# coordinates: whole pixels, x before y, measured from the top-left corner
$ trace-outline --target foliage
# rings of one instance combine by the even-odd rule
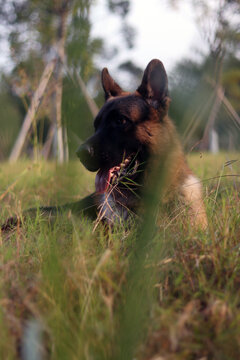
[[[186,59],[179,62],[173,70],[170,76],[170,97],[173,99],[170,107],[170,115],[175,121],[182,135],[188,149],[197,144],[202,137],[213,103],[214,87],[214,81],[212,73],[212,60],[211,55],[202,57],[201,62]],[[220,83],[224,91],[224,94],[235,110],[239,113],[239,101],[240,97],[239,76],[239,68],[240,62],[238,58],[230,56],[226,56],[223,62],[223,68]],[[221,148],[228,148],[229,144],[229,136],[233,137],[233,145],[235,149],[239,149],[240,139],[239,125],[234,120],[226,107],[223,103],[217,115],[215,127],[220,135],[220,142]],[[186,130],[187,128],[191,136],[190,137]]]
[[[12,71],[5,77],[5,81],[8,85],[9,99],[12,93],[20,97],[23,102],[25,109],[22,115],[26,113],[31,98],[38,84],[39,80],[47,61],[56,55],[56,46],[61,36],[60,32],[64,31],[61,27],[61,20],[66,16],[67,33],[64,37],[65,45],[64,70],[64,84],[68,85],[63,87],[63,120],[65,125],[70,128],[70,148],[73,141],[72,129],[80,129],[77,134],[81,139],[85,137],[93,116],[88,111],[75,77],[75,72],[80,74],[85,83],[91,82],[90,87],[98,79],[96,67],[94,63],[95,56],[114,56],[114,52],[107,50],[102,39],[91,37],[91,28],[90,11],[95,2],[91,0],[48,1],[32,0],[11,0],[7,2],[0,0],[0,19],[5,26],[5,30],[11,50],[11,57]],[[110,11],[121,17],[121,31],[128,47],[132,47],[134,43],[134,31],[129,25],[126,18],[130,8],[130,1],[110,1],[106,4]],[[41,120],[44,124],[45,129],[49,127],[49,123],[53,115],[55,78],[50,80],[50,82],[42,102],[41,111],[37,116],[37,121]],[[19,130],[19,123],[10,141],[11,146]],[[67,103],[68,110],[70,101],[72,105],[71,113],[75,116],[65,113]],[[7,155],[10,148],[8,145],[7,149],[1,149],[2,154]],[[98,98],[100,86],[94,88],[97,98]],[[44,139],[38,132],[39,146]],[[0,122],[0,128],[4,127],[2,118]],[[69,97],[70,88],[72,93]],[[16,106],[13,101],[12,106]]]
[[[130,25],[128,23],[126,20],[126,17],[130,10],[130,0],[108,0],[108,6],[110,10],[111,11],[121,16],[122,20],[122,25],[121,32],[128,48],[133,48],[134,46],[134,42],[136,33],[134,28]]]
[[[2,85],[0,88],[0,108],[2,109],[1,113],[0,128],[1,128],[0,133],[0,160],[2,160],[6,157],[10,150],[13,144],[13,141],[17,136],[21,121],[24,110],[23,106],[21,102],[17,97],[12,94],[5,82],[2,78]]]
[[[119,346],[134,350],[136,359],[150,360],[155,356],[165,359],[191,359],[195,358],[236,359],[239,353],[239,238],[240,232],[239,185],[239,155],[223,154],[216,156],[194,154],[188,158],[190,164],[203,181],[209,224],[209,231],[196,233],[185,227],[180,213],[169,216],[162,213],[156,231],[150,233],[142,232],[145,245],[138,243],[137,223],[130,231],[118,226],[107,232],[100,226],[93,232],[94,225],[85,219],[76,218],[67,213],[50,223],[38,215],[36,219],[28,219],[23,228],[7,237],[1,235],[0,282],[1,303],[0,326],[1,335],[0,344],[1,358],[16,359],[18,350],[26,355],[28,341],[32,341],[28,334],[32,333],[35,343],[39,344],[44,359],[117,359]],[[78,162],[71,162],[67,165],[59,167],[54,164],[41,162],[33,164],[21,162],[14,165],[3,164],[0,174],[1,220],[16,211],[20,214],[25,208],[42,204],[60,203],[80,198],[93,189],[93,175],[85,171]],[[137,322],[130,323],[130,318],[122,316],[122,309]],[[135,259],[141,260],[135,268]],[[142,279],[138,285],[133,279]],[[121,339],[130,339],[125,344]],[[39,351],[33,344],[32,350]]]
[[[99,69],[95,68],[95,56],[108,57],[108,63],[114,54],[106,48],[103,39],[91,37],[91,29],[90,12],[95,3],[91,0],[62,1],[18,0],[0,1],[0,18],[5,26],[12,53],[11,61],[13,66],[12,71],[3,77],[6,86],[0,90],[0,102],[4,104],[7,111],[0,117],[0,129],[2,140],[0,144],[0,158],[6,158],[19,130],[21,123],[28,108],[30,100],[37,86],[46,62],[55,54],[55,46],[58,36],[59,20],[64,10],[68,12],[67,30],[65,48],[66,52],[64,70],[62,113],[63,122],[68,127],[70,154],[73,154],[78,142],[84,139],[92,132],[92,118],[77,82],[74,71],[80,73],[97,103],[101,105],[103,100],[100,85]],[[239,81],[239,58],[237,48],[239,37],[239,30],[236,16],[239,12],[239,6],[238,1],[225,0],[217,4],[203,0],[199,1],[192,0],[200,29],[208,45],[208,52],[202,55],[197,62],[191,59],[181,60],[170,75],[170,95],[173,100],[170,109],[170,114],[182,133],[186,145],[189,150],[198,143],[201,138],[214,102],[212,95],[215,87],[208,81],[218,82],[218,78],[226,97],[239,115],[240,94]],[[240,142],[239,131],[226,107],[222,106],[219,112],[216,127],[220,136],[222,148],[237,148]],[[53,113],[53,102],[54,78],[43,98],[41,109],[37,116],[38,125],[36,131],[40,147],[45,139]],[[119,16],[121,20],[121,30],[127,46],[132,47],[134,43],[134,31],[127,22],[127,16],[131,7],[131,0],[108,0],[106,4],[111,12]],[[130,90],[135,90],[142,75],[142,70],[129,60],[119,65],[118,69],[121,75],[127,75]],[[32,142],[33,132],[29,135],[30,145],[27,149],[29,154]],[[10,128],[6,130],[6,116],[10,116],[9,120]]]
[[[220,136],[220,148],[238,148],[240,141],[239,127],[240,125],[239,116],[239,99],[240,93],[239,80],[239,54],[237,49],[240,37],[238,22],[238,16],[240,11],[239,2],[234,0],[232,1],[225,0],[218,2],[201,0],[199,1],[191,0],[195,12],[199,29],[202,34],[208,49],[206,53],[202,53],[200,49],[196,49],[201,55],[197,61],[186,59],[177,64],[171,76],[171,93],[173,100],[173,104],[170,111],[172,115],[183,134],[184,140],[188,148],[191,149],[199,143],[204,134],[206,147],[206,125],[210,126],[209,131],[213,128],[217,131]],[[216,103],[217,91],[221,89],[234,110],[230,110],[225,101],[213,116],[213,110]],[[174,5],[182,1],[170,1]],[[233,116],[235,110],[238,114]]]

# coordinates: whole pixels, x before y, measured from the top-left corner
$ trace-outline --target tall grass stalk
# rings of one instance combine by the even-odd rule
[[[122,302],[120,308],[118,322],[119,329],[116,332],[116,346],[117,354],[114,354],[114,359],[121,360],[129,360],[133,359],[140,341],[143,340],[147,330],[147,323],[154,300],[154,285],[156,281],[156,272],[154,268],[146,266],[146,260],[154,262],[157,258],[159,262],[163,258],[164,250],[164,245],[163,238],[158,234],[156,242],[156,215],[159,208],[162,194],[167,176],[167,169],[168,157],[158,157],[155,161],[157,165],[151,175],[147,189],[144,194],[142,218],[143,220],[138,227],[134,236],[134,246],[131,253],[129,261],[129,267],[125,287],[122,293]]]

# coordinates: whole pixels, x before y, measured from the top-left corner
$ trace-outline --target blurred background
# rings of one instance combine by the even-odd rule
[[[100,78],[101,69],[106,66],[114,77],[124,89],[135,90],[139,84],[145,67],[152,58],[158,58],[164,62],[169,78],[170,96],[172,100],[170,114],[179,130],[186,151],[210,151],[215,153],[221,150],[235,151],[240,149],[240,5],[238,0],[151,0],[147,1],[123,0],[0,0],[0,146],[0,160],[16,160],[20,157],[41,158],[55,158],[61,163],[75,157],[75,150],[93,131],[93,120],[103,100]]]

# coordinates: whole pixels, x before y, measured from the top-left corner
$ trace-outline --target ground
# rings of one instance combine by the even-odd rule
[[[110,231],[87,220],[78,218],[69,213],[59,216],[51,223],[37,214],[36,218],[28,218],[23,227],[8,235],[0,234],[0,359],[32,359],[34,353],[49,359],[113,359],[162,360],[195,359],[199,360],[218,359],[237,360],[240,352],[240,208],[240,154],[225,154],[213,155],[196,153],[187,157],[190,166],[202,181],[209,224],[208,230],[196,232],[184,225],[177,215],[172,222],[165,217],[157,221],[149,219],[140,219],[128,231],[120,225]],[[15,164],[2,163],[0,169],[0,222],[14,212],[21,215],[23,209],[40,205],[59,204],[79,199],[94,190],[94,175],[86,171],[78,161],[60,167],[54,163],[38,162],[34,163],[21,161]]]

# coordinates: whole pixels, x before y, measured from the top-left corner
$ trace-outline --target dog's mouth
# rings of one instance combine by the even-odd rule
[[[111,168],[100,168],[97,173],[96,175],[95,182],[96,192],[100,193],[104,193],[107,192],[109,187],[112,186],[117,185],[125,179],[123,178],[130,178],[132,179],[136,175],[138,171],[139,163],[138,159],[132,154],[126,158],[118,165]]]

